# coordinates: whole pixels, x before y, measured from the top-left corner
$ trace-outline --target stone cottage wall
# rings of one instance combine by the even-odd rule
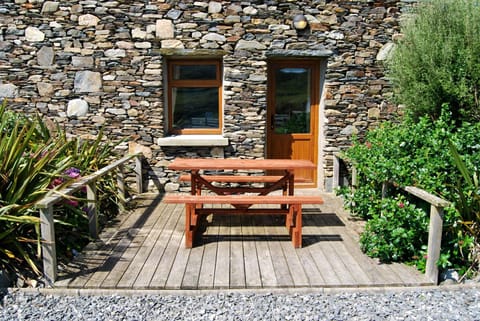
[[[324,157],[321,188],[330,189],[333,164],[333,153],[349,145],[352,133],[361,134],[382,120],[394,116],[397,108],[389,102],[391,87],[385,78],[382,63],[399,29],[399,18],[413,1],[374,0],[250,1],[213,1],[123,0],[113,1],[91,0],[48,1],[38,0],[3,0],[0,4],[0,98],[7,98],[9,108],[30,113],[38,112],[53,118],[74,135],[95,135],[101,127],[110,139],[117,140],[128,138],[131,147],[145,150],[152,168],[150,174],[156,175],[163,187],[173,176],[163,167],[176,155],[193,156],[223,155],[227,157],[245,156],[253,158],[265,156],[265,140],[267,76],[267,55],[274,50],[293,51],[319,50],[333,53],[328,59],[322,114],[323,147],[321,153]],[[224,136],[230,141],[227,147],[161,147],[158,140],[165,136],[164,125],[163,65],[165,56],[172,54],[222,54],[224,63]],[[292,26],[292,16],[303,12],[309,23],[308,30],[297,32]],[[128,144],[120,144],[119,149],[128,149]]]

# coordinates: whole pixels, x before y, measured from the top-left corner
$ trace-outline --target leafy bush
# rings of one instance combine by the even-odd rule
[[[472,251],[478,243],[478,233],[474,235],[466,229],[466,223],[473,218],[460,215],[457,209],[463,199],[471,210],[475,189],[464,183],[461,173],[456,167],[449,144],[449,140],[461,152],[465,168],[472,172],[480,167],[480,146],[478,142],[480,131],[480,123],[471,124],[464,121],[460,127],[455,127],[451,114],[445,108],[439,119],[433,120],[427,117],[421,117],[417,123],[408,119],[400,123],[384,123],[376,129],[368,132],[363,141],[356,140],[351,148],[344,152],[344,156],[356,167],[358,175],[358,187],[352,191],[345,189],[341,191],[345,198],[345,203],[352,213],[368,220],[367,227],[362,238],[362,247],[369,253],[388,261],[412,259],[421,267],[423,259],[421,253],[422,243],[407,244],[401,240],[393,241],[389,239],[390,245],[385,245],[387,236],[397,235],[396,228],[402,228],[408,237],[417,240],[426,240],[426,230],[415,225],[406,226],[405,222],[411,219],[413,209],[408,211],[397,209],[394,206],[399,197],[406,197],[404,201],[416,206],[416,210],[421,209],[427,210],[426,204],[410,197],[398,187],[411,185],[416,186],[452,202],[454,206],[445,209],[441,261],[442,267],[456,267],[462,274],[472,265],[474,257]],[[391,183],[386,193],[387,199],[382,200],[382,187],[385,182]],[[386,213],[386,207],[392,211],[392,216]],[[385,238],[379,238],[375,235],[385,235]]]
[[[362,250],[370,256],[378,258],[382,261],[386,262],[397,261],[410,261],[421,258],[422,247],[427,241],[428,219],[425,212],[409,202],[405,197],[401,195],[394,199],[388,198],[381,201],[380,208],[372,208],[371,218],[367,223],[364,231],[361,236],[360,241]]]
[[[98,135],[96,140],[83,140],[79,138],[67,139],[65,133],[56,126],[47,126],[43,120],[38,117],[31,118],[7,110],[5,102],[0,108],[0,268],[22,274],[28,269],[37,274],[41,274],[39,266],[40,254],[40,223],[35,204],[52,189],[59,189],[66,186],[82,175],[87,175],[109,164],[115,155],[113,143],[103,140],[102,134]],[[54,217],[56,225],[57,250],[60,256],[71,256],[72,250],[79,250],[88,240],[88,219],[84,209],[86,195],[84,191],[57,204],[54,209]],[[98,194],[102,222],[108,221],[116,214],[118,201],[115,177],[107,176],[98,182]]]
[[[403,38],[397,43],[388,63],[388,73],[396,89],[395,94],[398,102],[406,105],[413,116],[417,118],[423,115],[429,115],[437,119],[441,113],[442,105],[448,104],[453,115],[454,119],[467,120],[471,119],[480,120],[479,98],[480,78],[480,15],[480,7],[477,0],[425,0],[419,2],[413,11],[407,17],[402,27]]]
[[[0,108],[0,268],[14,268],[19,264],[27,264],[36,273],[40,273],[35,261],[40,257],[39,234],[39,219],[33,208],[34,204],[48,192],[48,188],[53,178],[59,175],[69,164],[70,158],[60,157],[67,147],[59,139],[46,139],[45,134],[47,130],[38,119],[30,120],[7,111],[4,103]]]

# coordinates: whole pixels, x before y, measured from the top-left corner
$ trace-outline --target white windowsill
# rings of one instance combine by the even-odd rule
[[[228,146],[228,139],[220,135],[180,135],[178,136],[172,136],[161,138],[159,138],[157,142],[159,146]]]

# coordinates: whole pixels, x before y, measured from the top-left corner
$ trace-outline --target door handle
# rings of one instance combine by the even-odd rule
[[[273,113],[271,116],[270,122],[271,121],[270,127],[273,131],[274,127],[274,120],[275,118]]]

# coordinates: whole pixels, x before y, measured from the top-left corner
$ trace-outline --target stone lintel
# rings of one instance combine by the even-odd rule
[[[321,50],[292,50],[276,49],[274,50],[270,50],[265,53],[268,58],[287,58],[285,57],[292,58],[327,58],[333,55],[333,51],[325,49]]]
[[[165,49],[152,50],[152,55],[158,55],[174,57],[221,57],[226,55],[227,53],[226,51],[217,49],[189,49],[167,48],[163,48]]]

